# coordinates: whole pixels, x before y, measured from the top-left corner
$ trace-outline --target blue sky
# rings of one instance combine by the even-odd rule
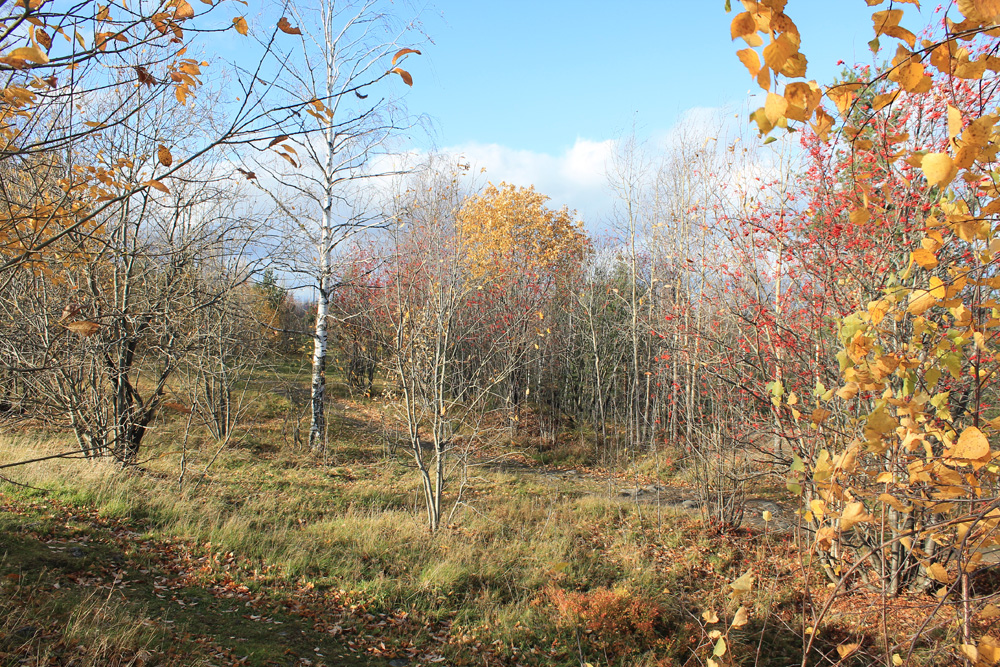
[[[753,82],[734,55],[739,46],[728,39],[732,14],[724,13],[724,0],[624,0],[617,2],[586,0],[440,0],[424,13],[424,27],[433,43],[426,46],[423,57],[408,62],[416,82],[406,101],[412,112],[428,114],[436,123],[434,140],[439,148],[475,142],[553,154],[570,149],[578,138],[601,140],[619,136],[635,123],[641,132],[656,134],[668,130],[688,109],[724,106],[744,101]],[[839,0],[833,3],[810,0],[791,0],[786,11],[800,26],[812,76],[822,81],[836,74],[838,59],[871,61],[866,42],[871,38],[871,11],[862,0]],[[734,12],[742,7],[734,0]]]
[[[729,24],[742,3],[732,0],[734,13],[727,14],[721,0],[391,0],[403,21],[417,4],[427,41],[401,42],[422,49],[422,56],[409,56],[404,63],[415,79],[411,90],[394,77],[385,82],[403,96],[410,113],[428,118],[429,132],[414,131],[400,147],[419,152],[434,150],[462,157],[487,172],[480,180],[505,181],[524,186],[532,185],[551,198],[551,206],[575,208],[588,223],[598,227],[611,208],[603,170],[618,141],[631,132],[654,145],[664,142],[678,122],[715,123],[727,112],[729,121],[747,127],[748,96],[761,93],[734,53],[746,45],[729,39]],[[872,63],[867,43],[872,33],[871,12],[864,0],[789,0],[786,10],[800,28],[811,77],[824,84],[842,70],[837,61]],[[231,61],[246,60],[246,43],[231,30],[214,41],[213,48]],[[262,36],[271,34],[276,17],[288,10],[279,4],[264,4],[264,16],[249,15]],[[917,30],[927,22],[928,7],[919,18],[908,3],[903,24]],[[232,16],[224,13],[219,20],[227,27]]]
[[[706,120],[722,112],[745,114],[750,91],[760,92],[734,54],[746,45],[729,39],[729,25],[735,13],[725,14],[723,0],[623,0],[616,2],[589,0],[439,0],[422,14],[423,27],[432,43],[422,46],[423,54],[406,62],[415,82],[405,99],[411,113],[427,115],[433,123],[431,133],[412,137],[413,147],[463,155],[490,180],[532,185],[552,198],[550,204],[576,209],[592,229],[598,227],[611,208],[603,169],[616,141],[634,129],[638,137],[657,143],[682,119]],[[811,0],[790,0],[786,10],[800,28],[812,78],[829,82],[841,69],[837,61],[870,63],[871,9],[863,0],[838,0],[834,3]],[[926,19],[911,18],[903,24],[919,27]],[[738,0],[733,0],[734,12],[743,10]]]

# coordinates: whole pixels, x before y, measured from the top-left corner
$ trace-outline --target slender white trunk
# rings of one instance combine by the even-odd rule
[[[325,399],[326,377],[326,365],[328,345],[328,336],[327,323],[329,311],[330,287],[329,281],[330,261],[330,210],[324,207],[318,263],[318,294],[316,319],[314,333],[314,346],[312,366],[311,415],[309,442],[313,449],[326,449]]]

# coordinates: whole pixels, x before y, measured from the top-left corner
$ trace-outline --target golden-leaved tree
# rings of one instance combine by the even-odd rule
[[[872,51],[889,50],[891,60],[867,80],[854,80],[827,88],[805,78],[807,64],[798,29],[785,11],[786,0],[746,1],[731,23],[731,35],[748,45],[736,54],[766,93],[765,105],[751,114],[762,135],[806,122],[821,139],[851,144],[856,156],[883,148],[890,168],[924,181],[941,195],[910,224],[920,232],[917,245],[896,248],[905,260],[877,295],[858,292],[857,310],[840,322],[842,387],[817,390],[813,415],[801,417],[801,428],[826,443],[810,456],[795,457],[788,487],[804,497],[803,516],[815,533],[811,545],[831,582],[832,594],[809,611],[805,625],[819,628],[837,595],[863,584],[880,593],[890,614],[889,599],[906,591],[929,595],[930,605],[906,643],[886,642],[868,655],[872,660],[897,665],[906,663],[931,629],[957,628],[951,660],[989,666],[1000,662],[998,640],[987,632],[991,619],[1000,616],[993,591],[978,584],[990,555],[1000,544],[1000,419],[996,410],[1000,279],[996,268],[1000,252],[1000,191],[997,152],[1000,142],[995,88],[1000,70],[1000,1],[961,0],[947,7],[921,35],[903,25],[920,9],[917,0],[865,0],[874,7]],[[947,147],[919,146],[903,149],[906,137],[888,138],[886,147],[855,139],[881,114],[927,100],[940,112],[923,114],[916,122],[941,124],[947,131]],[[895,202],[884,199],[877,183],[856,180],[848,185],[855,198],[851,219],[859,224],[890,217]],[[806,660],[818,633],[804,636]],[[858,649],[855,643],[842,646],[842,657]]]
[[[552,336],[552,318],[546,321],[546,312],[566,304],[567,288],[579,274],[581,263],[590,250],[590,241],[568,208],[553,210],[546,206],[548,198],[531,187],[527,188],[502,183],[498,186],[490,184],[480,193],[465,200],[457,216],[457,231],[467,273],[479,292],[478,305],[484,309],[491,309],[492,315],[484,318],[496,335],[495,345],[500,345],[516,363],[513,371],[507,374],[506,399],[513,427],[519,419],[518,412],[528,390],[531,371],[542,366],[540,357],[546,337]]]

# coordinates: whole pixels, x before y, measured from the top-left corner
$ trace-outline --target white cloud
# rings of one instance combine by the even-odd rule
[[[595,141],[579,138],[574,145],[559,155],[510,148],[496,144],[469,143],[444,149],[443,153],[463,157],[471,164],[473,173],[486,169],[485,177],[496,184],[502,181],[525,187],[534,185],[537,191],[550,197],[550,206],[554,208],[566,206],[577,211],[579,216],[593,228],[610,210],[612,203],[606,189],[606,164],[614,152],[617,143],[613,140]]]

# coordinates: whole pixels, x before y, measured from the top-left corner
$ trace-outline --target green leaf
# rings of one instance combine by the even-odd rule
[[[769,136],[763,143],[763,145],[768,145],[777,141],[776,137],[773,136]]]
[[[731,4],[731,0],[725,0],[725,9],[726,13],[730,13],[732,10]]]

